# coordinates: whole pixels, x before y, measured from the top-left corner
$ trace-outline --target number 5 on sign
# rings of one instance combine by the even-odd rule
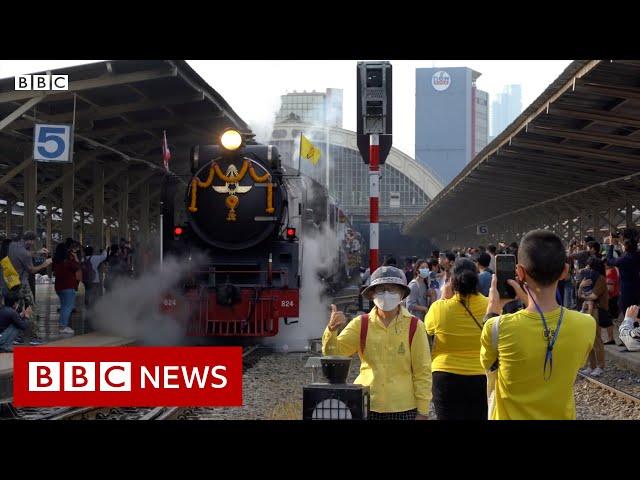
[[[34,160],[45,162],[72,162],[72,148],[71,125],[36,124],[34,130]]]

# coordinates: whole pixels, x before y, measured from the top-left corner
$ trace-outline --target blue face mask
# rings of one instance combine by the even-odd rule
[[[420,277],[425,278],[427,278],[429,275],[429,269],[425,268],[421,268],[420,267],[419,272]]]

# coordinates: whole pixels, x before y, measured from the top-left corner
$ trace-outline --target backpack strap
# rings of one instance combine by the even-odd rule
[[[417,329],[419,319],[415,316],[412,316],[411,319],[409,330],[409,347],[411,347],[414,336]]]
[[[492,346],[494,350],[498,351],[499,339],[499,325],[502,315],[499,315],[495,321],[492,326],[491,333],[491,340]],[[490,371],[496,371],[499,367],[499,356],[490,368]]]
[[[363,356],[366,344],[366,340],[368,331],[369,321],[369,314],[365,314],[361,315],[361,319],[360,340],[360,355]]]
[[[497,350],[498,346],[499,334],[499,325],[501,317],[502,316],[498,316],[497,320],[493,323],[492,328],[492,347]]]

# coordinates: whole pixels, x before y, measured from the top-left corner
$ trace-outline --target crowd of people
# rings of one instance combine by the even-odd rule
[[[54,281],[54,288],[60,303],[59,314],[59,334],[63,336],[75,335],[75,332],[71,326],[72,313],[76,310],[76,295],[82,282],[84,289],[84,312],[90,312],[91,306],[105,293],[113,289],[121,279],[134,276],[134,251],[130,242],[122,238],[119,244],[113,244],[106,250],[101,250],[96,255],[92,246],[83,246],[72,238],[68,238],[56,246],[52,258],[47,248],[35,249],[37,238],[34,232],[25,231],[19,240],[3,239],[0,248],[0,294],[3,306],[0,310],[0,351],[12,351],[13,345],[22,344],[38,345],[43,343],[42,334],[44,329],[35,298],[34,284],[29,277],[51,267]]]
[[[361,367],[356,383],[370,386],[372,419],[426,419],[432,400],[437,419],[576,419],[573,385],[578,372],[594,376],[601,375],[605,365],[604,344],[615,343],[614,326],[619,331],[619,344],[631,351],[640,351],[640,327],[637,316],[640,302],[640,254],[637,249],[638,233],[634,228],[603,238],[602,244],[589,237],[565,245],[555,233],[543,230],[530,231],[517,243],[461,248],[446,252],[433,251],[430,258],[409,258],[404,271],[398,268],[396,260],[390,256],[370,275],[365,271],[362,297],[373,302],[370,311],[349,321],[334,306],[323,339],[323,354],[328,355],[360,355]],[[516,297],[502,299],[497,289],[496,258],[497,254],[511,254],[516,260],[514,279],[507,280]]]

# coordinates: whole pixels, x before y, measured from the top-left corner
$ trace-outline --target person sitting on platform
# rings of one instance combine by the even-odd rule
[[[640,324],[638,321],[638,313],[640,309],[637,305],[632,305],[627,308],[623,322],[620,326],[619,333],[620,339],[629,351],[640,351]]]
[[[4,306],[0,308],[0,352],[13,352],[13,342],[18,338],[21,331],[25,331],[29,324],[29,318],[32,313],[31,305],[27,305],[22,315],[18,313],[20,299],[18,294],[9,291],[4,297]]]

